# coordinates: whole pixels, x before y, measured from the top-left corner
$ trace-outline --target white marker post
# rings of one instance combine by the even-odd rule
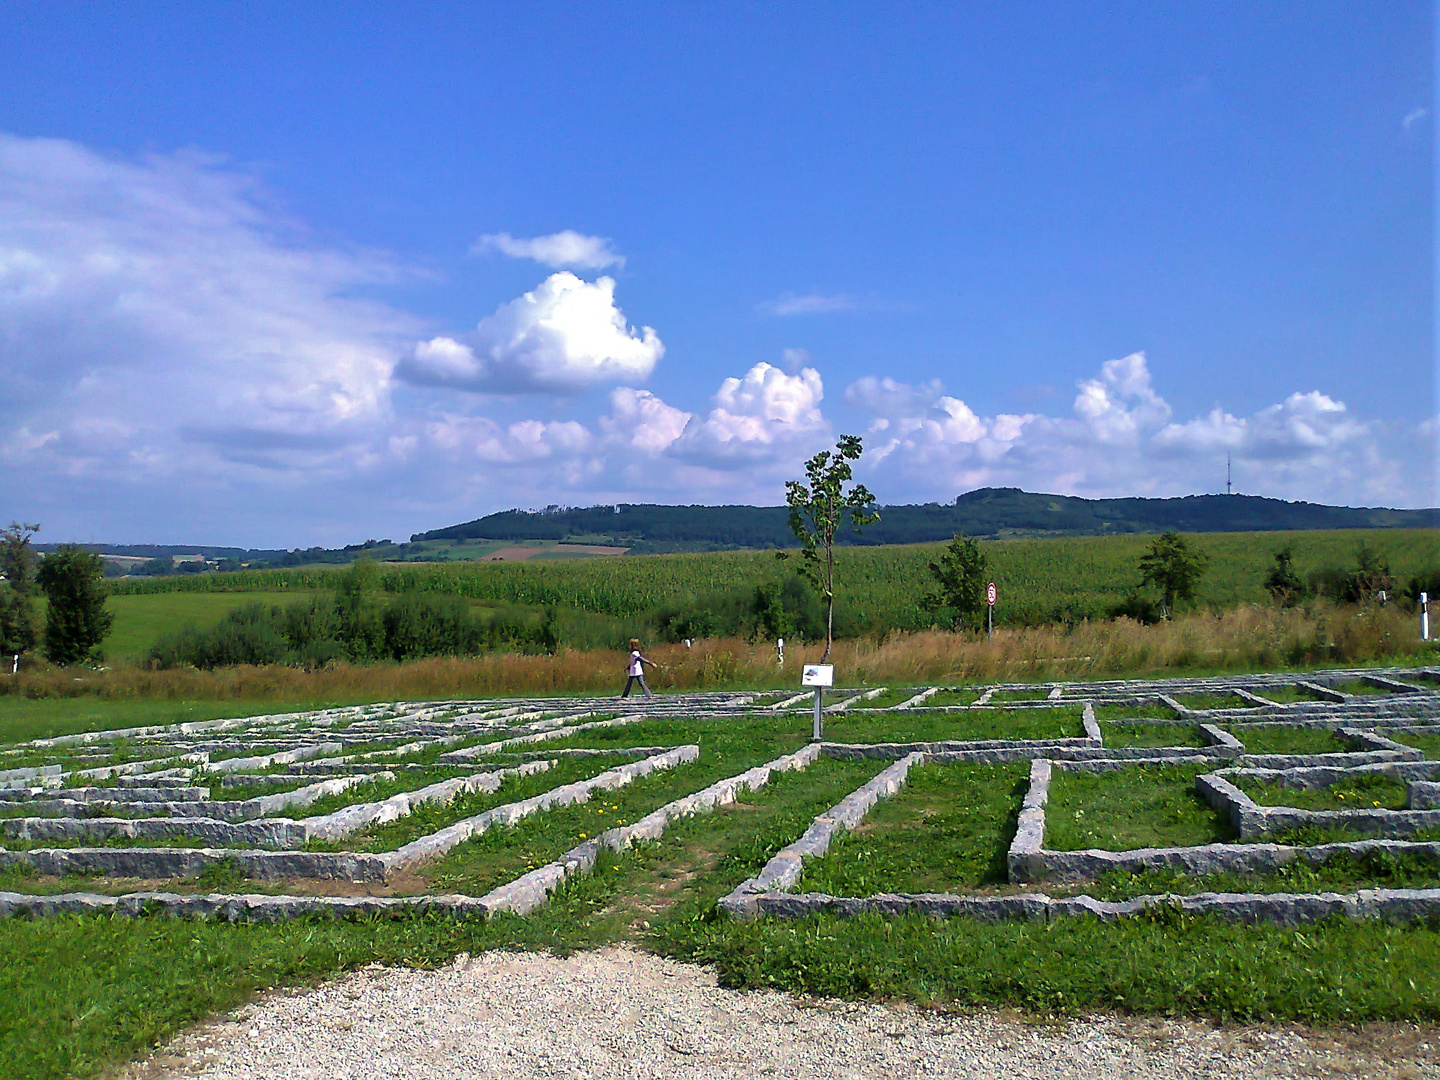
[[[783,668],[784,662],[784,650],[785,642],[783,638],[777,638],[777,665]]]
[[[987,613],[987,639],[993,639],[993,614],[998,595],[997,588],[993,581],[987,584],[986,591]]]
[[[814,687],[815,691],[812,741],[819,741],[823,738],[822,721],[822,697],[824,688],[833,686],[833,665],[804,665],[802,672],[802,686]]]
[[[1421,630],[1422,640],[1429,641],[1428,597],[1428,592],[1420,592],[1420,599],[1421,623]]]

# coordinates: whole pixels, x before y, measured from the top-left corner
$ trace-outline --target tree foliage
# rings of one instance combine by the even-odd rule
[[[853,484],[852,463],[862,455],[862,441],[859,436],[842,435],[833,451],[821,451],[807,461],[805,467],[808,482],[788,481],[785,488],[789,527],[801,544],[801,573],[814,587],[826,605],[826,646],[822,662],[829,659],[833,643],[835,583],[834,566],[834,546],[837,532],[847,517],[856,531],[880,519],[874,510],[875,498],[862,484]]]
[[[1292,607],[1303,599],[1308,591],[1305,582],[1294,569],[1292,545],[1287,545],[1275,554],[1275,563],[1265,579],[1265,587],[1278,604],[1287,607]]]
[[[9,656],[26,653],[34,648],[38,637],[37,620],[34,603],[35,583],[35,557],[30,541],[41,526],[35,524],[14,522],[0,533],[0,574],[6,579],[0,585],[0,655]]]
[[[988,559],[976,540],[956,533],[937,561],[929,562],[928,569],[935,581],[934,589],[922,601],[922,607],[933,614],[939,624],[948,628],[963,627],[978,629],[986,606],[985,591],[987,583]]]
[[[104,566],[100,556],[75,545],[64,545],[46,556],[39,564],[37,578],[47,597],[47,613],[44,635],[44,651],[48,659],[57,664],[81,663],[98,658],[100,646],[111,627],[113,615],[105,609]]]
[[[1185,537],[1171,531],[1156,538],[1149,546],[1139,562],[1142,586],[1153,586],[1162,593],[1163,615],[1168,618],[1174,611],[1177,600],[1192,601],[1198,584],[1208,566],[1209,560],[1205,553],[1192,545]]]

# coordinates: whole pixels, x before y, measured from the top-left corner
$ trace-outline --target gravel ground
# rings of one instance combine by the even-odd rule
[[[1102,1016],[1049,1025],[994,1011],[948,1014],[909,1007],[802,1000],[776,993],[748,993],[719,989],[711,972],[622,948],[559,958],[541,954],[489,953],[431,972],[374,967],[314,989],[270,996],[225,1019],[195,1029],[120,1075],[126,1080],[177,1078],[296,1080],[515,1078],[819,1078],[998,1077],[1043,1080],[1125,1077],[1183,1078],[1350,1076],[1407,1078],[1440,1076],[1440,1029],[1399,1024],[1321,1033],[1290,1027],[1231,1027]]]

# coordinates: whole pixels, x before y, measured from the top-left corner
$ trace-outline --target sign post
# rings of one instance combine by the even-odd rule
[[[986,591],[987,613],[987,639],[993,639],[993,614],[998,595],[995,583],[993,581],[987,584]]]
[[[1428,597],[1428,592],[1421,592],[1420,597],[1421,623],[1421,628],[1422,640],[1429,640]]]
[[[833,665],[807,664],[802,668],[802,686],[814,687],[814,718],[812,734],[812,741],[819,741],[823,738],[822,719],[822,697],[824,688],[833,685]]]

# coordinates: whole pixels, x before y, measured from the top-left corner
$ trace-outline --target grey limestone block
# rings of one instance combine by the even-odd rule
[[[1440,809],[1440,782],[1428,781],[1410,781],[1407,785],[1407,797],[1406,808],[1413,810],[1431,810]]]
[[[1021,883],[1035,879],[1043,870],[1040,854],[1043,848],[1045,829],[1045,812],[1052,773],[1052,764],[1046,759],[1037,759],[1031,762],[1029,786],[1018,817],[1016,833],[1007,854],[1007,875],[1010,882]]]

